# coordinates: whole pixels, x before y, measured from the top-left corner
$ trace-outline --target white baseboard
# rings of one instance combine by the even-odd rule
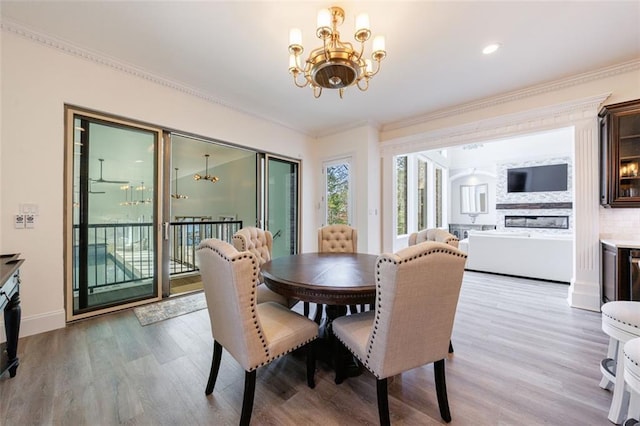
[[[65,327],[66,323],[65,318],[65,310],[59,310],[37,315],[29,316],[21,318],[19,338],[41,333]],[[0,342],[6,342],[6,336],[4,326],[4,322],[0,320]]]
[[[573,281],[569,287],[567,301],[570,306],[576,308],[598,312],[600,312],[600,305],[601,307],[599,288],[598,284],[588,283],[581,283]]]

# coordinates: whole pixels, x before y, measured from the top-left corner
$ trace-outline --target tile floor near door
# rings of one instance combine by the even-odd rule
[[[241,407],[244,374],[236,362],[225,352],[215,392],[207,398],[204,391],[211,361],[212,345],[207,311],[203,310],[143,327],[130,310],[72,324],[63,329],[24,338],[19,341],[20,366],[16,378],[0,378],[0,418],[5,425],[105,425],[128,424],[157,425],[238,425]],[[453,334],[455,354],[446,361],[447,385],[453,425],[608,425],[607,414],[612,394],[599,388],[599,363],[606,353],[607,338],[601,330],[600,314],[567,307],[567,285],[476,273],[466,272]],[[333,371],[326,365],[318,364],[315,390],[306,387],[304,359],[290,355],[258,370],[252,425],[314,425],[377,424],[375,380],[369,373],[349,379],[340,385],[333,384]],[[389,386],[391,420],[394,425],[441,425],[431,365],[395,377]]]

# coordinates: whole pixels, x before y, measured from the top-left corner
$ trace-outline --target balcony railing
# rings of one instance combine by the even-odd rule
[[[136,281],[153,278],[155,269],[155,252],[152,223],[121,223],[119,224],[101,224],[88,226],[88,249],[87,264],[88,272],[87,283],[91,293],[97,289],[130,283]],[[198,271],[195,262],[195,250],[202,239],[217,238],[231,243],[232,235],[242,228],[242,221],[181,221],[170,223],[169,230],[170,245],[169,249],[170,275],[184,274]],[[74,290],[78,290],[78,258],[79,227],[74,225]]]

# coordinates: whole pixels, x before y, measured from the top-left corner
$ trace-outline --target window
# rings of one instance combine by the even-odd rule
[[[407,182],[408,180],[407,171],[408,156],[401,156],[396,158],[397,200],[397,235],[402,235],[407,234],[407,209],[408,205],[407,194]]]
[[[427,177],[428,165],[426,161],[418,158],[417,183],[417,212],[418,216],[417,221],[418,226],[417,227],[419,230],[427,228],[428,218],[428,212],[427,187],[428,179]]]
[[[435,168],[435,192],[434,196],[435,200],[435,227],[442,227],[443,225],[443,169],[439,167]]]
[[[431,151],[399,156],[395,157],[396,195],[395,201],[396,223],[396,236],[400,237],[422,229],[447,226],[448,218],[446,209],[448,197],[448,169],[442,164],[446,164],[446,159],[441,152]]]
[[[341,224],[352,225],[351,188],[351,159],[347,158],[324,163],[323,168],[325,172],[325,198],[326,202],[325,215],[325,224],[329,225],[334,224]]]

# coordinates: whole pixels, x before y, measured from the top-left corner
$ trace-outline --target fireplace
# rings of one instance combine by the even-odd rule
[[[505,228],[527,228],[550,229],[569,229],[569,215],[561,216],[524,215],[507,215],[505,218]]]

